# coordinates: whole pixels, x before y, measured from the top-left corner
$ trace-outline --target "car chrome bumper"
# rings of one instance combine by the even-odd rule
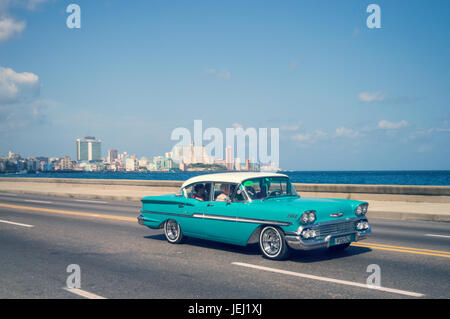
[[[309,250],[322,248],[326,248],[330,247],[330,242],[332,237],[337,237],[355,234],[355,241],[359,241],[367,238],[371,233],[371,226],[367,230],[363,231],[356,231],[349,233],[342,233],[330,235],[327,236],[322,239],[304,239],[299,235],[289,234],[285,235],[285,239],[288,246],[293,249],[298,250]]]

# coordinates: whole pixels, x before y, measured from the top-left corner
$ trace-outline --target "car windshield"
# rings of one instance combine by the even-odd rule
[[[293,196],[297,197],[299,196],[289,179],[284,177],[265,177],[252,179],[247,180],[242,183],[249,197],[253,200],[272,198],[287,197]]]

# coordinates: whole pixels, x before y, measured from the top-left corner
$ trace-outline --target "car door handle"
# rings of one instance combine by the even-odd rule
[[[208,205],[207,203],[207,207],[210,207],[215,205],[213,203],[209,203]]]
[[[180,208],[182,208],[186,205],[184,203],[180,203],[178,206]]]

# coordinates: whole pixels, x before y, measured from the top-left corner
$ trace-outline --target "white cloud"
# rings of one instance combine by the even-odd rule
[[[317,130],[312,133],[307,133],[303,134],[303,133],[296,134],[291,137],[291,139],[297,142],[303,143],[307,143],[311,144],[315,143],[320,140],[322,140],[328,137],[328,134],[320,130]]]
[[[18,73],[10,68],[0,67],[0,103],[15,103],[36,97],[39,93],[40,85],[38,76],[32,73],[28,72]]]
[[[227,70],[225,69],[220,71],[216,69],[212,68],[208,68],[210,69],[206,69],[205,72],[206,75],[215,77],[226,80],[230,80],[231,78],[231,73]]]
[[[15,19],[8,17],[0,17],[0,42],[6,41],[7,40],[14,36],[19,34],[25,29],[26,23],[22,21],[16,21]]]
[[[11,38],[21,33],[25,30],[26,26],[26,21],[19,21],[10,15],[9,11],[11,7],[17,7],[28,10],[36,10],[37,6],[41,4],[50,1],[48,0],[0,0],[0,43],[6,41]]]
[[[286,125],[280,126],[280,130],[283,131],[295,131],[299,130],[301,126],[301,122],[299,122],[295,125]]]
[[[39,97],[40,86],[39,77],[35,74],[28,72],[19,73],[10,68],[0,67],[0,133],[17,128],[26,126],[37,121],[43,121],[45,117],[42,110],[46,108],[46,104]]]
[[[383,129],[387,130],[398,129],[408,126],[408,122],[406,120],[402,120],[398,122],[390,122],[386,120],[381,120],[380,122],[379,120],[378,127],[379,129]]]
[[[358,100],[361,102],[367,103],[376,102],[383,102],[386,98],[386,94],[380,91],[376,91],[378,92],[362,92],[358,94]]]
[[[36,7],[42,3],[44,3],[48,1],[49,0],[28,0],[26,4],[26,8],[29,10],[33,10],[37,8]]]
[[[342,126],[342,127],[337,128],[335,134],[338,137],[342,137],[355,138],[361,135],[356,131],[352,129],[346,128]]]

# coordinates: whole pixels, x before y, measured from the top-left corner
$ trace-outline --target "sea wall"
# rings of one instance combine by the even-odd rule
[[[133,200],[148,195],[157,195],[177,192],[183,181],[153,180],[88,179],[39,178],[16,178],[2,177],[0,181],[0,192],[15,192],[19,193],[55,195],[67,194],[69,196],[78,194],[95,195],[110,194]],[[303,197],[324,197],[366,200],[398,201],[440,203],[450,203],[450,186],[422,186],[400,185],[364,185],[342,184],[313,184],[293,183],[296,189]]]

